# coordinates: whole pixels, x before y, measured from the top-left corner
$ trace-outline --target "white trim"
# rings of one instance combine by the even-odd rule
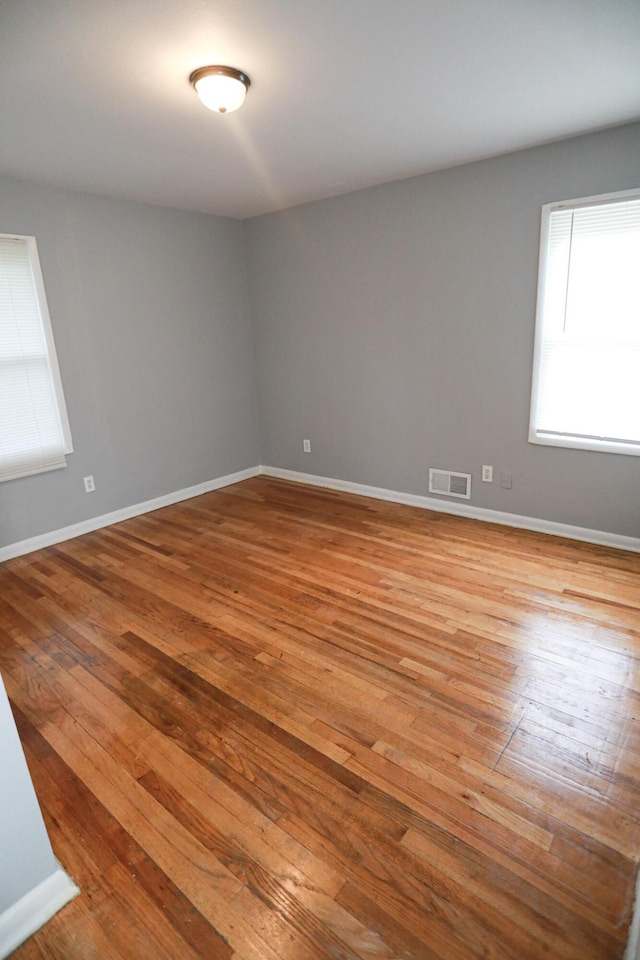
[[[640,443],[623,441],[608,440],[600,438],[583,438],[569,434],[551,434],[531,428],[528,439],[530,443],[549,446],[560,447],[567,449],[576,449],[635,456],[640,456]]]
[[[626,190],[592,196],[570,199],[572,200],[547,202],[544,206],[552,210],[570,209],[578,207],[583,207],[599,205],[608,202],[624,201],[634,198],[640,198],[640,188],[637,187]]]
[[[24,242],[27,250],[27,255],[31,271],[37,307],[40,316],[42,331],[46,345],[48,362],[51,379],[61,431],[64,439],[64,455],[73,453],[73,445],[65,398],[54,339],[53,331],[36,239],[34,236],[14,234],[0,234],[0,239],[14,240]],[[43,472],[53,468],[47,467],[30,473]],[[30,474],[18,474],[11,477],[13,479]]]
[[[563,537],[591,543],[640,553],[640,538],[636,538],[562,523],[497,511],[456,502],[447,502],[424,496],[416,495],[330,478],[267,466],[263,466],[261,471],[264,475],[373,498],[484,521]]]
[[[186,488],[106,514],[102,515],[21,541],[0,548],[0,563],[8,560],[82,535],[96,530],[203,494],[261,474],[261,468],[256,466]]]
[[[636,889],[632,919],[629,930],[627,945],[624,955],[624,960],[640,960],[640,872],[638,872],[636,883]]]
[[[73,447],[71,433],[63,387],[53,335],[53,329],[48,304],[42,271],[35,237],[31,236],[22,238],[27,241],[28,252],[45,341],[47,345],[48,357],[57,405],[59,419],[65,443],[64,454],[73,454]]]
[[[161,508],[262,474],[273,477],[373,498],[513,527],[640,553],[640,539],[561,523],[457,503],[346,481],[263,465],[253,467],[143,502],[0,548],[0,563],[29,553]]]
[[[65,905],[79,894],[80,890],[62,868],[58,867],[54,873],[0,915],[0,960],[6,958],[19,946],[35,933]]]
[[[537,442],[537,426],[540,389],[540,372],[544,338],[542,318],[547,277],[550,224],[550,203],[542,206],[539,249],[538,254],[538,276],[535,319],[530,408],[528,439],[530,443]]]
[[[573,433],[551,432],[538,426],[544,344],[548,341],[545,333],[546,319],[546,305],[550,252],[550,242],[552,215],[560,211],[571,211],[597,206],[640,200],[640,189],[634,189],[565,201],[548,202],[542,206],[538,264],[539,262],[536,309],[528,442],[539,445],[634,456],[640,456],[640,443],[637,438],[628,440],[611,437],[587,436]],[[569,254],[568,270],[571,264],[571,255]]]

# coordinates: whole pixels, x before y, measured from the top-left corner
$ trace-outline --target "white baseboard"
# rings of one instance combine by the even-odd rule
[[[624,956],[624,960],[640,960],[640,870],[636,879],[636,889],[632,919],[629,931],[627,944]]]
[[[6,958],[21,944],[36,932],[65,905],[79,894],[80,890],[60,866],[54,873],[0,915],[0,960]]]
[[[507,513],[456,502],[444,501],[432,497],[409,494],[372,486],[263,465],[262,471],[264,475],[330,489],[445,513],[567,538],[640,553],[640,539],[632,537],[535,518]]]
[[[640,553],[640,539],[632,537],[535,518],[507,513],[456,502],[442,501],[432,497],[410,494],[352,482],[263,465],[253,467],[96,517],[0,548],[0,562],[35,551],[96,530],[250,478],[260,474],[320,487],[484,521]]]
[[[241,481],[260,474],[262,469],[257,466],[180,490],[106,514],[92,518],[27,539],[0,548],[0,563],[8,560],[82,535],[96,530],[203,494]]]

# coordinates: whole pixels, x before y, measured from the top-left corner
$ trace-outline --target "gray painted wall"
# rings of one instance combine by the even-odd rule
[[[29,892],[56,872],[58,865],[54,857],[17,732],[3,683],[0,677],[0,763],[2,771],[2,789],[0,793],[0,915],[10,908]],[[3,944],[0,944],[0,954],[4,955]]]
[[[473,505],[638,537],[640,533],[640,461],[633,457],[533,446],[527,440],[540,213],[543,202],[640,186],[640,128],[638,124],[302,206],[244,223],[0,179],[0,230],[37,236],[75,447],[68,469],[0,484],[0,547],[262,463],[417,494],[426,494],[429,465],[473,473]],[[483,462],[513,475],[512,490],[479,482]],[[82,476],[94,474],[97,493],[84,494]],[[301,451],[304,436],[313,442],[310,456]]]
[[[262,460],[265,464],[426,496],[429,466],[473,473],[473,505],[636,537],[640,536],[640,460],[635,457],[537,446],[527,443],[541,204],[640,186],[640,124],[604,132],[318,202],[244,222],[255,350]],[[483,462],[514,476],[512,490],[479,482]],[[311,439],[312,454],[303,454],[302,438]]]
[[[259,463],[251,338],[247,307],[242,225],[237,221],[114,200],[0,179],[0,231],[36,236],[74,443],[67,469],[0,484],[0,547],[252,466]],[[93,474],[97,492],[86,495],[81,478]]]

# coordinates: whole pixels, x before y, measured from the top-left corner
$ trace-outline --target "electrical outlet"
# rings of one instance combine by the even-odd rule
[[[303,449],[305,453],[310,453],[311,451],[311,447],[310,440],[308,439],[304,439],[303,442]]]
[[[489,483],[493,481],[493,467],[489,465],[483,465],[482,470],[482,481],[485,482],[489,482]]]
[[[504,489],[512,489],[512,476],[510,473],[506,473],[502,472],[501,475],[501,487]]]
[[[84,482],[85,492],[88,493],[95,492],[95,484],[93,476],[84,477]]]

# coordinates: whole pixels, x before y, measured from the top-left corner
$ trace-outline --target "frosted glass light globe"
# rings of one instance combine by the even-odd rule
[[[234,68],[217,66],[200,68],[192,73],[190,80],[203,104],[210,110],[220,113],[229,113],[238,109],[244,102],[250,81],[246,75]]]

